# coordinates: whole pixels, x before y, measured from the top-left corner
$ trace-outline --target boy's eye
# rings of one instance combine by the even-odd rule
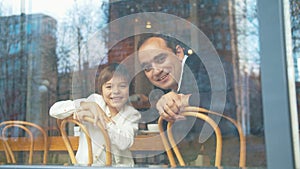
[[[111,89],[112,86],[108,85],[109,86],[105,86],[105,88],[110,89]]]
[[[122,83],[118,86],[121,88],[125,88],[129,85],[126,83]]]

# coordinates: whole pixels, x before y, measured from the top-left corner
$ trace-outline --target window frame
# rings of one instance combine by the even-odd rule
[[[289,13],[289,0],[278,0],[274,2],[257,0],[258,14],[259,20],[261,63],[261,75],[263,107],[264,121],[266,149],[267,168],[273,169],[290,168],[299,168],[299,136],[297,124],[294,118],[297,117],[297,108],[295,103],[296,96],[294,90],[295,90],[294,71],[293,66],[290,66],[291,60],[293,59],[289,49],[292,45],[288,42],[292,39],[289,35],[290,30]],[[273,31],[269,31],[271,27]]]

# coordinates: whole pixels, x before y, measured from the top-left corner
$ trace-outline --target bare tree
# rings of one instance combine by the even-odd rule
[[[66,78],[70,79],[72,75],[71,73],[76,72],[83,76],[83,65],[86,65],[86,69],[91,66],[96,66],[100,63],[106,59],[101,58],[107,54],[104,49],[102,53],[90,53],[91,50],[89,45],[87,45],[88,41],[97,33],[97,37],[100,31],[107,21],[107,5],[103,2],[101,3],[93,1],[78,1],[74,0],[74,4],[70,10],[68,10],[66,16],[63,21],[60,25],[58,33],[58,45],[57,52],[59,57],[58,58],[58,70],[60,74],[59,77]],[[87,79],[81,79],[78,84],[80,89],[78,95],[78,97],[86,96],[88,93],[87,88]],[[103,45],[105,40],[104,34],[103,36]],[[96,60],[94,59],[100,58],[103,59]],[[70,83],[72,80],[66,80]],[[60,82],[58,85],[62,85]],[[99,47],[97,46],[91,46],[94,47]]]
[[[262,108],[260,88],[260,83],[256,83],[260,81],[260,75],[253,72],[259,72],[260,63],[259,50],[259,36],[258,31],[259,29],[257,12],[256,5],[255,1],[243,0],[231,0],[235,11],[233,14],[235,19],[236,50],[237,50],[236,56],[237,62],[235,70],[236,74],[235,79],[235,84],[236,98],[238,109],[238,119],[241,123],[246,133],[255,132],[253,133],[261,132],[263,127]]]

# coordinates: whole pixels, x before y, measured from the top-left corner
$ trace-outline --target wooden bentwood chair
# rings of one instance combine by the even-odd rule
[[[25,144],[29,143],[29,147],[28,152],[29,150],[28,164],[32,164],[33,160],[34,142],[35,139],[43,139],[43,159],[42,163],[45,164],[47,163],[48,147],[48,139],[47,134],[44,129],[37,125],[31,122],[23,121],[17,121],[11,120],[13,121],[4,121],[0,123],[0,129],[2,129],[2,141],[7,161],[7,163],[16,163],[16,159],[13,152],[13,147],[11,147],[9,143],[8,138],[12,138],[12,137],[8,135],[9,128],[19,128],[25,131],[25,137],[27,134],[29,139],[24,140]],[[35,129],[39,130],[42,135],[42,138],[34,138],[33,129]],[[18,139],[22,139],[20,138],[15,138]],[[19,145],[22,146],[26,146],[24,145]]]
[[[89,133],[86,127],[81,123],[77,120],[76,120],[71,117],[60,120],[58,120],[58,124],[62,135],[63,140],[68,151],[71,161],[72,164],[77,164],[77,161],[74,154],[74,149],[73,149],[68,136],[66,132],[66,124],[69,123],[73,123],[79,126],[81,130],[82,131],[83,131],[87,140],[88,145],[87,150],[88,148],[88,164],[86,165],[91,166],[93,163],[92,145],[92,141]],[[98,126],[104,137],[106,146],[105,145],[106,151],[106,166],[111,166],[112,164],[111,149],[111,145],[110,140],[108,134],[106,130],[103,126],[99,120],[96,124]],[[94,119],[93,119],[89,117],[84,117],[83,120],[88,122],[90,123],[94,123]]]
[[[216,168],[221,166],[222,143],[222,137],[220,129],[214,120],[207,115],[211,114],[222,117],[232,123],[236,128],[239,134],[240,144],[240,152],[239,167],[243,168],[244,167],[246,166],[246,140],[241,126],[238,122],[231,118],[222,114],[210,111],[203,108],[197,107],[187,107],[183,110],[182,115],[187,116],[192,116],[203,120],[206,122],[213,128],[216,135],[216,147],[215,164]],[[167,132],[168,140],[165,135],[163,127],[163,119],[160,117],[158,121],[160,133],[168,158],[172,167],[176,167],[176,163],[172,151],[172,149],[178,161],[180,166],[184,166],[186,165],[176,144],[174,140],[171,128],[173,124],[174,123],[168,122],[167,127]],[[171,146],[172,148],[169,147]]]

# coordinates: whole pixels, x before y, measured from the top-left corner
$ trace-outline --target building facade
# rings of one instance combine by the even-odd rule
[[[28,15],[23,14],[14,16],[0,17],[0,61],[0,88],[1,92],[0,97],[1,108],[0,113],[0,121],[9,120],[25,120],[34,122],[43,126],[47,125],[44,120],[48,118],[48,105],[56,99],[57,68],[56,45],[56,27],[57,23],[55,19],[43,14],[34,14]]]

